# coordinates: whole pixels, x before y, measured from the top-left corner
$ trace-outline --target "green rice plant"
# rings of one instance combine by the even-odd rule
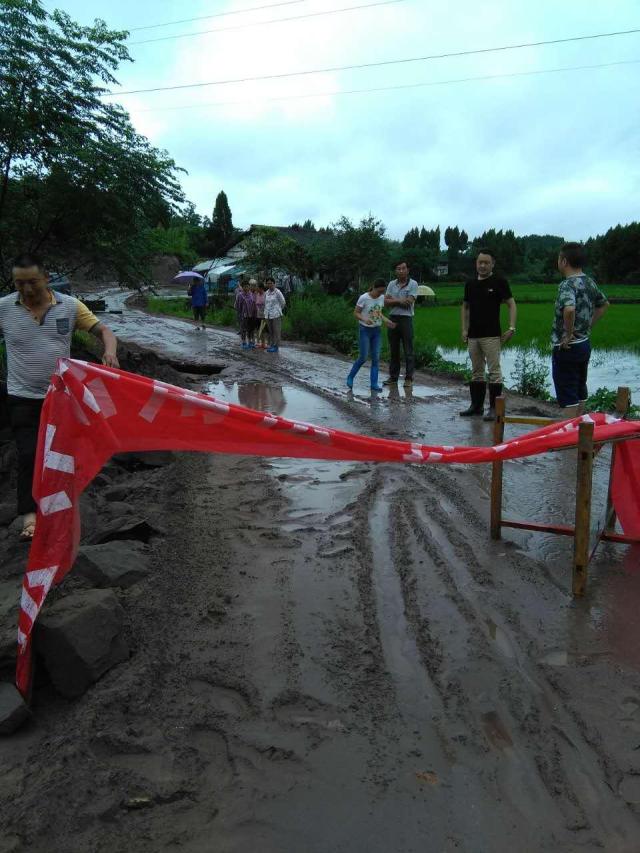
[[[640,353],[640,304],[625,305],[612,305],[603,319],[594,327],[591,337],[592,347],[597,350],[625,349]],[[414,324],[416,342],[430,338],[443,348],[463,348],[460,329],[460,308],[456,306],[418,306],[415,313]],[[511,341],[510,345],[521,347],[533,347],[541,353],[548,353],[550,349],[550,337],[553,320],[553,306],[544,304],[528,304],[518,307],[517,333]],[[501,313],[503,329],[508,325],[508,312],[504,305]]]

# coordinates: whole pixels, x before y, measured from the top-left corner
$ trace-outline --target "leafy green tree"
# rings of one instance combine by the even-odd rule
[[[461,232],[458,226],[454,227],[448,227],[445,229],[444,240],[447,247],[447,254],[449,266],[449,275],[459,273],[461,265],[459,260],[461,252]],[[466,232],[462,232],[466,236]]]
[[[585,245],[588,255],[590,267],[595,269],[600,279],[605,282],[632,282],[640,278],[640,222],[633,222],[626,225],[618,225],[608,230],[604,235],[600,235],[587,241]]]
[[[411,277],[419,281],[433,281],[437,279],[434,270],[438,262],[438,253],[433,251],[430,247],[417,246],[412,248],[404,249],[403,253],[409,266]]]
[[[337,241],[337,259],[342,280],[349,284],[356,283],[360,289],[366,280],[389,271],[391,261],[388,241],[385,238],[386,229],[382,222],[370,214],[361,220],[358,225],[354,225],[348,218],[343,216],[333,227]]]
[[[210,224],[210,220],[200,217],[196,212],[193,204],[189,203],[180,215],[173,216],[167,226],[159,225],[148,232],[148,239],[150,250],[156,255],[171,255],[177,257],[182,268],[191,268],[196,264],[199,258],[209,254],[207,250],[207,234]]]
[[[311,261],[307,252],[294,239],[282,234],[277,228],[263,227],[254,228],[243,244],[246,252],[245,261],[259,273],[265,275],[273,274],[277,269],[303,275],[307,274],[311,266]]]
[[[512,229],[497,231],[493,228],[486,231],[473,241],[473,247],[474,253],[484,247],[490,248],[494,253],[496,260],[496,267],[501,273],[508,274],[522,272],[524,265],[524,248]]]
[[[402,242],[402,246],[406,249],[415,248],[420,246],[420,232],[417,227],[409,230],[405,235]]]
[[[110,273],[126,284],[148,279],[151,251],[146,238],[151,227],[168,223],[184,200],[177,180],[175,163],[134,130],[123,108],[102,99],[107,87],[117,83],[114,75],[120,63],[129,60],[123,32],[109,30],[102,20],[83,28],[62,11],[47,12],[38,0],[2,0],[0,20],[0,284],[9,285],[11,256],[22,249],[44,253],[52,266],[68,271],[80,266],[93,273]]]
[[[391,264],[391,252],[400,249],[400,244],[394,244],[385,237],[385,226],[370,213],[356,225],[348,217],[343,217],[329,228],[319,228],[309,248],[313,271],[320,276],[326,290],[331,293],[343,293],[351,286],[359,288],[374,276],[388,276]]]

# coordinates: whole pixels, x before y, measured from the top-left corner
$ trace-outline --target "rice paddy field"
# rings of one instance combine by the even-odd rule
[[[554,302],[557,291],[557,284],[548,283],[546,284],[511,284],[511,289],[517,302]],[[464,291],[464,284],[448,284],[444,285],[432,284],[431,287],[435,290],[437,303],[441,305],[452,304],[458,304],[462,299]],[[600,287],[610,300],[640,300],[640,286],[630,285],[613,284]]]
[[[640,303],[634,304],[612,304],[605,316],[592,332],[592,344],[595,349],[635,351],[640,357]],[[460,305],[445,306],[437,305],[417,307],[415,319],[415,335],[417,340],[432,340],[445,349],[463,346],[460,336]],[[517,335],[512,339],[512,346],[533,347],[542,351],[548,351],[554,312],[554,305],[550,303],[518,303]],[[508,326],[508,310],[503,306],[503,327]]]

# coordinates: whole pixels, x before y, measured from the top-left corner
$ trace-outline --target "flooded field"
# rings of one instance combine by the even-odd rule
[[[589,389],[591,394],[599,388],[615,389],[620,386],[629,387],[635,400],[640,400],[640,355],[626,350],[593,350],[589,367]],[[514,372],[519,351],[517,347],[509,346],[502,351],[502,367],[507,387],[515,384]],[[452,348],[441,350],[444,358],[470,368],[470,361],[466,350]],[[549,367],[547,382],[547,390],[553,395],[553,385],[551,379],[551,353],[539,356],[539,361]],[[638,336],[640,342],[640,330]]]

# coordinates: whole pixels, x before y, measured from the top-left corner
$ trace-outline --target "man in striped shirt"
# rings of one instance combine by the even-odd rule
[[[36,506],[32,496],[32,485],[40,415],[44,398],[58,359],[70,356],[72,333],[76,329],[89,332],[102,339],[104,349],[103,364],[118,368],[116,337],[80,301],[71,296],[56,292],[49,286],[49,277],[42,260],[34,255],[24,254],[15,259],[12,272],[15,292],[0,299],[0,330],[6,342],[8,404],[11,427],[18,451],[18,514],[23,515],[22,539],[32,539],[35,530]]]

